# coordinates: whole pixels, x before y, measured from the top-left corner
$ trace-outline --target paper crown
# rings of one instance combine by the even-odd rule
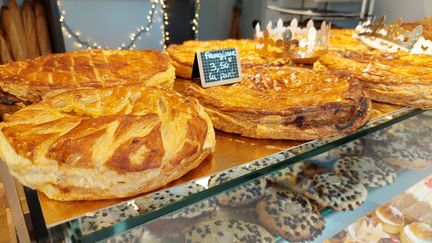
[[[423,28],[421,25],[416,26],[412,31],[405,30],[402,26],[402,20],[399,19],[389,24],[385,24],[385,16],[382,16],[378,22],[374,22],[375,19],[369,20],[359,24],[356,28],[357,33],[356,37],[369,46],[376,49],[383,50],[391,52],[404,51],[416,54],[432,54],[432,41],[426,39],[422,36]]]
[[[292,47],[300,47],[302,51],[301,55],[305,57],[310,56],[316,48],[327,48],[330,40],[330,31],[331,25],[323,21],[319,30],[316,29],[312,20],[308,22],[305,28],[299,28],[297,19],[294,18],[291,22],[289,26],[284,26],[283,21],[279,19],[274,29],[271,20],[262,32],[259,24],[256,25],[255,30],[255,46],[257,51],[266,54],[281,56],[291,56],[293,51],[294,51]]]

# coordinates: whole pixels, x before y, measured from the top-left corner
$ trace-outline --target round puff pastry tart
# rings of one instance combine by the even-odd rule
[[[216,129],[231,133],[236,133],[247,137],[276,139],[309,140],[334,136],[351,132],[359,128],[370,118],[370,101],[361,91],[360,83],[355,79],[341,72],[318,72],[306,68],[285,66],[281,67],[258,66],[251,68],[244,68],[242,81],[233,85],[217,86],[204,89],[199,85],[189,80],[177,80],[174,88],[183,94],[197,98],[210,116]]]
[[[122,85],[157,86],[162,88],[171,89],[173,85],[175,76],[175,70],[168,55],[159,51],[153,50],[88,50],[57,54],[52,54],[32,59],[0,65],[0,91],[1,103],[8,105],[27,105],[38,102],[48,93],[55,93],[65,90],[87,87],[114,87]]]
[[[243,66],[246,66],[269,63],[276,58],[262,56],[257,52],[255,50],[255,43],[253,40],[243,39],[239,40],[230,39],[226,40],[197,41],[195,40],[187,41],[180,45],[173,44],[168,47],[167,50],[171,58],[175,71],[177,77],[191,79],[195,53],[199,51],[208,51],[227,48],[237,48],[239,52],[240,60]]]
[[[67,92],[27,107],[8,117],[0,126],[0,157],[8,166],[11,173],[24,185],[44,192],[49,198],[59,200],[92,200],[127,197],[157,189],[180,177],[200,164],[215,149],[215,136],[211,121],[201,105],[196,100],[183,97],[176,92],[153,88],[124,86],[115,88],[84,89]]]

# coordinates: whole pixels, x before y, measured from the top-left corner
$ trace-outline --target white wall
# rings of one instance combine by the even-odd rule
[[[131,33],[135,33],[140,26],[146,26],[148,21],[146,18],[151,7],[150,1],[136,0],[94,0],[90,1],[82,0],[61,0],[61,9],[66,12],[65,20],[74,31],[80,31],[82,39],[87,39],[98,42],[104,47],[115,48],[119,47],[123,43],[129,43]],[[155,17],[157,21],[153,23],[153,26],[150,32],[144,34],[141,39],[136,42],[137,49],[161,49],[164,47],[159,43],[162,39],[161,26],[161,20],[162,14],[158,11]],[[74,41],[65,35],[65,44],[67,50],[79,49],[74,43]]]
[[[402,17],[404,21],[420,20],[421,19],[428,16],[432,16],[432,0],[376,0],[375,5],[375,16],[381,16],[385,15],[388,17],[388,21],[392,21],[400,17]]]

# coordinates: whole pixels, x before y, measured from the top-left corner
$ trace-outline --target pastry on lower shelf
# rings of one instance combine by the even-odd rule
[[[319,212],[316,206],[311,203],[308,199],[301,195],[283,189],[271,188],[267,194],[257,203],[257,211],[259,223],[272,233],[280,236],[286,240],[292,242],[299,242],[310,241],[314,239],[322,233],[325,227],[325,222],[322,216]]]
[[[267,184],[265,178],[259,178],[261,179],[256,179],[229,190],[217,196],[217,200],[220,205],[228,206],[233,207],[240,207],[254,202],[262,197],[265,193],[265,189]],[[211,176],[208,183],[209,187],[212,187],[228,181],[243,175],[250,173],[250,171],[241,167],[237,167]]]
[[[400,234],[401,243],[432,243],[432,225],[430,224],[423,223],[419,222],[414,222],[404,227]]]
[[[281,67],[272,67],[261,66],[243,69],[243,77],[241,82],[231,85],[203,88],[198,84],[189,80],[177,80],[175,86],[178,91],[188,96],[197,98],[210,116],[216,129],[248,137],[277,139],[308,140],[330,137],[344,134],[357,130],[369,119],[370,111],[370,101],[362,92],[358,80],[339,72],[317,72],[306,68],[285,66]]]
[[[432,108],[432,55],[418,55],[399,52],[390,54],[377,52],[333,51],[329,51],[328,53],[320,57],[319,63],[330,69],[343,71],[355,76],[362,81],[363,87],[368,96],[373,100],[388,103],[425,109]]]
[[[332,173],[325,173],[316,175],[311,178],[300,183],[303,195],[314,200],[322,207],[329,207],[335,210],[340,211],[354,210],[354,209],[359,207],[365,202],[367,195],[367,190],[365,186],[348,178]]]
[[[185,242],[190,243],[215,242],[255,242],[270,243],[274,242],[274,236],[270,234],[267,230],[262,227],[258,225],[238,220],[232,219],[218,219],[202,222],[189,228],[185,234]]]
[[[385,162],[393,166],[411,169],[420,169],[432,166],[432,151],[427,149],[415,142],[416,138],[411,136],[409,132],[404,133],[392,134],[392,139],[387,141],[383,141],[375,144],[371,147],[373,152],[380,158]]]
[[[215,149],[215,135],[211,121],[201,105],[196,100],[183,97],[176,92],[154,88],[124,86],[126,87],[89,89],[70,91],[25,108],[10,116],[0,124],[0,157],[7,165],[10,171],[22,184],[45,193],[49,198],[59,200],[91,200],[127,197],[154,190],[182,176],[199,165]]]
[[[402,211],[407,219],[410,221],[421,221],[423,222],[432,224],[432,208],[431,201],[420,201],[420,200],[405,209],[402,210]]]
[[[299,174],[306,169],[307,165],[303,160],[302,162],[298,162],[278,171],[273,173],[266,177],[269,182],[282,186],[288,186],[297,184]]]
[[[380,222],[383,227],[383,229],[386,233],[391,234],[398,234],[403,228],[405,224],[405,218],[401,211],[394,207],[392,206],[385,205],[378,207],[374,212],[375,215]]]
[[[0,66],[0,94],[2,103],[8,105],[17,105],[22,106],[38,102],[49,92],[86,87],[113,87],[121,85],[148,86],[157,86],[168,89],[172,88],[175,75],[175,71],[167,54],[158,51],[148,50],[133,51],[129,50],[90,50],[86,51],[80,51],[58,54],[51,54],[33,59],[5,64]]]
[[[102,210],[95,213],[88,214],[78,219],[80,226],[81,232],[83,235],[87,235],[113,225],[120,222],[132,217],[138,216],[139,214],[137,210],[134,206],[135,205],[127,203],[120,205],[111,207],[106,209],[102,209]]]
[[[190,79],[192,75],[192,70],[194,61],[195,53],[199,51],[208,51],[227,48],[237,48],[239,52],[240,63],[245,67],[262,64],[271,64],[271,62],[276,61],[276,57],[260,55],[255,49],[255,44],[254,40],[244,39],[239,40],[229,39],[227,40],[221,40],[201,41],[193,40],[187,41],[180,45],[173,44],[168,46],[167,50],[172,60],[175,70],[176,76],[183,78]],[[275,63],[273,64],[277,65],[279,64]]]
[[[146,228],[150,230],[154,234],[165,237],[173,237],[179,235],[187,228],[203,220],[211,218],[216,212],[217,205],[216,204],[216,199],[212,198],[209,198],[180,209],[176,212],[159,218],[147,224],[146,223]],[[165,190],[137,198],[134,202],[140,213],[145,213],[153,211],[204,190],[206,189],[198,184],[193,182],[178,186]]]
[[[394,207],[398,209],[403,212],[406,209],[417,202],[418,201],[416,197],[411,193],[402,193],[391,200],[388,204],[389,205]]]
[[[328,152],[329,156],[333,157],[334,158],[341,158],[347,156],[358,156],[363,154],[364,148],[363,142],[360,138],[351,142],[344,144],[341,145],[333,149]]]
[[[396,178],[396,174],[392,168],[386,164],[378,161],[370,157],[362,156],[352,157],[345,157],[336,161],[334,168],[336,173],[352,179],[353,180],[361,183],[367,187],[381,187],[392,183]]]
[[[384,232],[383,227],[378,221],[373,218],[363,217],[356,222],[347,227],[348,235],[348,239],[343,242],[346,243],[364,243],[379,242],[381,239],[390,237],[390,235]]]

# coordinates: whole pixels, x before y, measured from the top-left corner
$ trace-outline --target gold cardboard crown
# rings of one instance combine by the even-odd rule
[[[385,24],[386,17],[382,16],[378,22],[374,22],[375,19],[365,21],[356,27],[357,36],[362,42],[371,47],[377,49],[391,52],[404,51],[416,54],[432,54],[432,43],[430,40],[426,40],[422,35],[423,31],[423,27],[420,25],[416,26],[412,31],[405,30],[402,26],[402,20],[399,19],[389,24]]]
[[[329,41],[331,24],[326,24],[325,20],[321,25],[321,27],[318,31],[315,27],[312,20],[310,20],[305,28],[299,28],[297,19],[293,19],[288,27],[285,27],[281,19],[279,19],[275,28],[273,28],[271,20],[267,25],[265,29],[262,32],[258,23],[255,29],[255,49],[262,55],[268,55],[285,58],[297,57],[308,58],[312,56],[316,48],[327,49]]]

